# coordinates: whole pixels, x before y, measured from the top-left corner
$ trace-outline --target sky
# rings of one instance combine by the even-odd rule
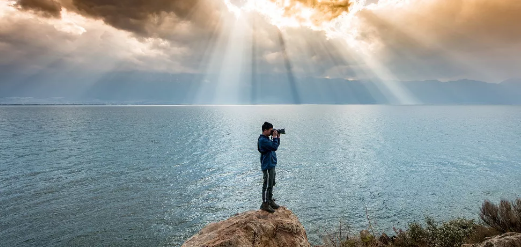
[[[253,0],[34,0],[0,1],[0,88],[6,96],[32,96],[20,93],[21,87],[28,92],[54,91],[53,97],[64,97],[86,91],[115,74],[139,74],[142,78],[169,75],[179,81],[179,75],[189,75],[195,87],[207,87],[216,103],[243,92],[241,88],[262,86],[264,75],[280,75],[286,79],[290,91],[297,92],[299,87],[306,87],[301,78],[339,78],[347,81],[370,80],[383,82],[379,86],[385,89],[405,103],[413,101],[413,97],[403,88],[392,81],[453,80],[467,79],[496,83],[513,78],[521,78],[521,0]]]

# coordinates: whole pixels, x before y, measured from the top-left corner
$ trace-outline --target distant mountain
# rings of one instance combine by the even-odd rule
[[[501,84],[521,84],[521,78],[512,78],[501,82]]]
[[[437,80],[415,81],[385,81],[369,80],[363,81],[306,77],[294,77],[284,74],[266,74],[246,77],[236,82],[223,81],[219,76],[190,74],[147,73],[143,72],[114,72],[100,76],[94,81],[81,78],[34,77],[22,81],[0,78],[0,104],[199,104],[293,104],[297,103],[308,104],[400,104],[404,95],[413,99],[414,104],[492,104],[521,105],[521,79],[509,79],[498,84],[469,80],[462,80],[443,82]]]
[[[423,104],[521,104],[521,99],[517,98],[513,95],[502,85],[470,80],[457,80],[459,81],[439,82],[441,81],[417,82],[407,82],[402,84]]]

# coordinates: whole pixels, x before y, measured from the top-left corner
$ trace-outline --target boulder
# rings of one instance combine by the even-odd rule
[[[469,244],[465,245],[462,246],[475,247],[521,247],[521,233],[517,233],[509,232],[511,233],[507,233],[494,237],[483,242],[478,244],[468,245]]]
[[[203,228],[200,232],[188,239],[181,247],[206,247],[239,246],[243,247],[252,246],[259,247],[296,246],[310,247],[305,230],[295,214],[286,208],[281,206],[276,212],[272,214],[261,210],[245,212],[234,216],[226,220],[209,224]]]

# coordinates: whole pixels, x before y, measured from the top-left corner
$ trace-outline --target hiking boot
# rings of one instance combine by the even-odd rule
[[[275,200],[271,200],[268,202],[271,207],[271,208],[276,209],[280,208],[278,207],[280,206],[275,203]]]
[[[260,208],[262,210],[266,211],[270,213],[274,213],[275,211],[270,205],[268,202],[263,202]]]

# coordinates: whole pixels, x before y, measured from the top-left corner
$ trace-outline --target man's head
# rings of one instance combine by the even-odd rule
[[[265,122],[262,126],[262,134],[266,136],[270,136],[271,134],[271,130],[273,129],[273,125],[271,123],[267,122]]]

